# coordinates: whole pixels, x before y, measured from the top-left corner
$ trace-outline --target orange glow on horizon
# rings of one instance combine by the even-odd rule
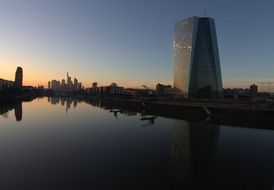
[[[48,81],[55,80],[59,80],[66,79],[66,69],[59,65],[54,66],[47,64],[48,60],[47,59],[40,61],[39,57],[31,56],[31,55],[8,53],[3,54],[1,52],[0,61],[0,78],[8,80],[14,81],[15,77],[16,68],[19,66],[23,68],[23,86],[32,86],[36,87],[39,85],[43,85],[46,89],[48,86]],[[69,74],[73,80],[75,76],[78,80],[86,88],[91,86],[93,82],[98,82],[98,86],[105,86],[109,85],[114,81],[118,86],[122,86],[126,88],[143,88],[142,85],[146,85],[150,88],[154,89],[157,83],[172,84],[172,82],[167,80],[160,80],[162,81],[143,79],[141,75],[137,77],[126,74],[117,76],[112,73],[107,69],[104,75],[100,74],[95,71],[89,71],[85,68],[79,68],[79,71],[72,67],[69,67],[70,70],[75,70],[75,72],[69,72]]]
[[[0,78],[8,80],[14,81],[15,77],[16,68],[19,66],[23,68],[23,86],[32,86],[36,87],[39,85],[43,85],[46,89],[48,86],[48,81],[55,80],[53,79],[59,80],[66,79],[66,69],[59,65],[55,66],[49,66],[47,63],[47,59],[41,61],[37,57],[29,55],[19,54],[5,53],[5,54],[1,52],[0,57]],[[67,69],[73,70],[68,74],[72,77],[72,81],[75,76],[82,85],[86,88],[91,87],[93,82],[98,82],[98,86],[105,86],[109,85],[114,81],[118,86],[122,86],[126,88],[143,88],[142,85],[145,85],[154,90],[158,82],[167,85],[173,85],[173,79],[167,78],[158,79],[152,80],[136,74],[136,76],[132,76],[126,73],[118,76],[111,73],[111,71],[106,69],[106,71],[103,75],[95,71],[90,71],[85,68],[79,68],[71,67]],[[259,86],[259,84],[255,81],[249,80],[243,81],[239,81],[232,79],[234,80],[224,80],[223,85],[224,88],[248,88],[253,83]],[[267,79],[256,79],[259,81],[267,81]]]
[[[52,75],[46,76],[48,74],[45,70],[45,72],[37,72],[41,69],[37,68],[33,69],[29,69],[28,66],[24,67],[24,65],[18,65],[14,63],[8,64],[4,66],[3,65],[1,60],[0,68],[1,66],[0,77],[2,79],[14,81],[15,77],[15,73],[17,66],[21,66],[23,69],[23,85],[26,86],[31,86],[36,87],[39,85],[43,85],[45,89],[46,88],[48,87],[48,81],[55,80],[53,79],[60,80],[65,79],[66,81],[65,74],[61,74],[63,75],[58,77]],[[142,85],[145,85],[154,90],[157,84],[157,83],[168,84],[172,85],[173,87],[173,83],[172,80],[160,81],[154,80],[156,81],[148,81],[144,82],[135,80],[125,80],[118,78],[115,80],[110,80],[106,79],[102,76],[97,76],[99,77],[94,76],[94,78],[97,78],[98,80],[94,79],[94,80],[90,79],[90,80],[86,79],[82,81],[80,77],[78,77],[78,81],[83,83],[81,84],[86,88],[91,87],[93,82],[98,82],[98,86],[105,86],[109,85],[113,82],[117,83],[118,86],[122,86],[126,88],[143,88]],[[228,81],[224,81],[223,83],[223,87],[226,88],[249,88],[250,85],[254,83],[258,85],[256,82],[242,82]]]

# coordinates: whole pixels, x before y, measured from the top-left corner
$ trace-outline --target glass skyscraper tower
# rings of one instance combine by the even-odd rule
[[[196,98],[212,98],[219,97],[222,93],[222,81],[218,48],[214,19],[206,17],[191,17],[184,20],[177,22],[175,26],[173,43],[174,63],[174,86],[177,96],[191,97]]]

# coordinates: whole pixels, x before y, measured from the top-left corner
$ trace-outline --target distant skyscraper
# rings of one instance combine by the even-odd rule
[[[51,83],[51,89],[57,91],[61,90],[60,89],[60,81],[54,80],[52,80]]]
[[[72,91],[72,87],[73,85],[71,79],[71,78],[68,73],[67,71],[67,91]]]
[[[250,95],[254,97],[257,96],[258,90],[258,86],[254,84],[252,85],[250,85]]]
[[[78,90],[79,85],[78,82],[77,78],[74,78],[74,85],[73,83],[74,89],[72,90]]]
[[[91,95],[95,96],[93,95],[98,95],[99,90],[97,86],[98,86],[98,83],[97,82],[93,82],[92,85],[92,86],[90,91]]]
[[[65,91],[66,87],[65,79],[62,79],[61,82],[61,87],[60,85],[61,91]]]
[[[92,85],[93,88],[97,88],[98,84],[97,82],[93,82]]]
[[[21,88],[23,83],[23,69],[21,67],[17,67],[17,69],[15,75],[15,87],[17,87]]]
[[[53,90],[64,92],[71,92],[79,90],[81,90],[82,85],[83,84],[76,79],[78,78],[74,78],[74,80],[73,82],[71,78],[68,73],[67,71],[67,79],[62,79],[61,81],[53,80],[52,81],[48,83],[48,87]],[[67,84],[66,82],[67,80]]]
[[[175,27],[173,43],[174,61],[174,86],[177,95],[186,97],[205,98],[212,98],[221,95],[222,91],[222,82],[220,65],[216,33],[214,19],[206,17],[191,17],[178,22]]]

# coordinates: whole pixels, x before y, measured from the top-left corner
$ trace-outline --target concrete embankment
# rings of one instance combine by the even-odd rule
[[[193,104],[185,105],[184,104],[178,105],[167,104],[155,103],[146,103],[154,110],[161,110],[162,113],[165,110],[169,112],[174,112],[184,114],[194,115],[202,117],[206,115],[206,120],[213,122],[216,122],[221,124],[236,125],[254,127],[258,127],[269,128],[274,129],[274,110],[272,109],[254,108],[229,105],[197,105]]]
[[[179,103],[170,103],[150,101],[146,101],[126,99],[103,99],[105,98],[101,99],[100,98],[101,104],[107,104],[109,108],[120,109],[125,110],[134,111],[145,114],[156,115],[169,118],[189,120],[196,121],[200,121],[225,125],[240,126],[244,127],[257,128],[274,129],[274,109],[268,108],[264,108],[248,107],[243,105],[237,104],[222,104],[217,103],[213,104],[209,103],[197,103],[193,102]]]

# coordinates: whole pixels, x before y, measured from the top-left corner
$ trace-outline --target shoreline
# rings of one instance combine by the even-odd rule
[[[31,101],[39,97],[48,97],[71,98],[83,101],[93,106],[101,107],[102,109],[111,110],[118,110],[131,111],[146,115],[153,115],[168,118],[179,119],[216,124],[251,128],[270,129],[274,129],[274,107],[267,108],[261,107],[257,107],[247,102],[240,102],[236,103],[232,101],[209,101],[199,100],[201,101],[190,100],[167,102],[159,100],[160,101],[156,101],[137,99],[131,99],[112,97],[86,96],[84,95],[56,96],[50,94],[36,93],[27,93],[19,95],[13,96],[6,99],[0,98],[0,105],[7,108],[4,110],[12,109],[12,105],[17,103]]]
[[[274,129],[274,109],[267,109],[250,107],[224,106],[213,105],[213,106],[206,105],[184,104],[176,104],[156,102],[145,101],[143,102],[139,100],[132,100],[109,98],[106,99],[102,98],[87,98],[86,102],[96,106],[98,101],[104,106],[108,109],[119,109],[129,111],[134,111],[140,113],[140,114],[155,115],[168,118],[179,119],[202,122],[210,123],[215,124],[237,126],[242,127],[253,128],[270,129]]]

